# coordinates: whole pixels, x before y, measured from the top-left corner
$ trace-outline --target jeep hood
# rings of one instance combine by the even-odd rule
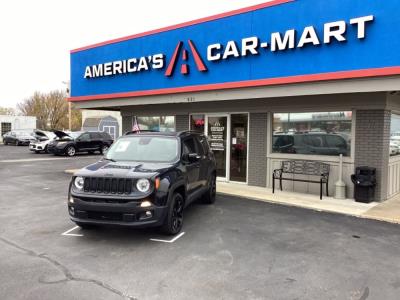
[[[151,178],[161,174],[173,167],[175,165],[172,163],[153,163],[145,162],[147,163],[135,162],[115,162],[107,160],[102,160],[98,162],[88,166],[76,172],[74,176],[93,177],[104,177],[127,178]]]

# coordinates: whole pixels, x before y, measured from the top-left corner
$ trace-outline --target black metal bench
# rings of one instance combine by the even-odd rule
[[[281,161],[281,169],[275,169],[273,172],[273,194],[275,190],[275,180],[279,178],[280,190],[282,191],[282,180],[314,183],[320,183],[320,199],[322,199],[323,184],[327,185],[326,186],[326,196],[329,196],[328,191],[328,186],[330,166],[324,163],[312,161],[296,160],[289,161]],[[319,181],[315,180],[298,179],[294,178],[282,177],[285,173],[289,174],[300,175],[309,175],[319,177]]]

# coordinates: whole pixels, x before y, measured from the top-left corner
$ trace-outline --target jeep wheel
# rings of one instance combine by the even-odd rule
[[[213,173],[213,176],[212,174],[208,183],[208,189],[207,191],[204,195],[202,199],[204,204],[212,204],[215,202],[216,198],[216,177]]]
[[[183,224],[183,216],[184,204],[184,200],[181,194],[177,193],[174,193],[172,197],[170,205],[168,209],[168,213],[164,222],[164,223],[161,228],[164,233],[170,235],[174,235],[180,232],[182,228]]]
[[[4,145],[8,145],[8,142],[6,141],[4,141]]]
[[[71,146],[68,146],[65,153],[66,153],[67,156],[71,157],[75,155],[76,154],[76,150],[75,147]]]

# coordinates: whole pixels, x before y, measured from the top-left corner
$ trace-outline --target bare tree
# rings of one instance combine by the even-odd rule
[[[23,115],[32,116],[36,116],[37,120],[38,128],[46,130],[63,129],[68,128],[68,103],[66,99],[66,92],[57,90],[46,94],[46,93],[35,92],[34,95],[18,104],[18,108]],[[72,130],[80,130],[82,119],[80,110],[73,108],[72,113]]]
[[[9,115],[7,116],[15,115],[16,113],[15,109],[14,108],[6,107],[0,107],[0,115]]]

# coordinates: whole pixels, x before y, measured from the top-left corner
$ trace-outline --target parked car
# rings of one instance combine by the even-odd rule
[[[36,140],[31,134],[31,132],[25,131],[10,131],[3,135],[3,143],[4,145],[8,145],[13,144],[17,146],[21,145],[25,145],[25,146],[29,145],[31,141],[36,141]]]
[[[108,133],[104,132],[93,131],[79,132],[74,132],[68,133],[61,131],[54,131],[54,133],[57,137],[48,144],[48,152],[57,155],[62,155],[73,156],[79,152],[84,152],[93,153],[97,151],[101,154],[105,153],[109,148],[113,142],[112,137]]]
[[[400,147],[398,143],[391,140],[390,142],[389,153],[392,156],[400,154]]]
[[[42,152],[47,153],[49,143],[56,138],[56,136],[53,132],[47,131],[38,130],[34,130],[34,135],[36,139],[36,141],[32,141],[29,145],[29,150],[38,153]]]
[[[348,157],[350,150],[349,144],[344,137],[338,134],[322,133],[311,133],[289,134],[277,134],[273,136],[273,152],[284,153],[309,154],[320,155],[337,155],[342,154]]]
[[[170,132],[157,133],[145,132],[121,136],[109,150],[103,159],[76,172],[72,178],[69,191],[68,210],[71,220],[84,229],[91,225],[115,225],[137,227],[159,227],[167,234],[176,234],[182,229],[184,208],[197,199],[209,204],[214,203],[216,191],[216,164],[214,155],[210,149],[206,138],[203,134],[188,132],[174,133]]]

